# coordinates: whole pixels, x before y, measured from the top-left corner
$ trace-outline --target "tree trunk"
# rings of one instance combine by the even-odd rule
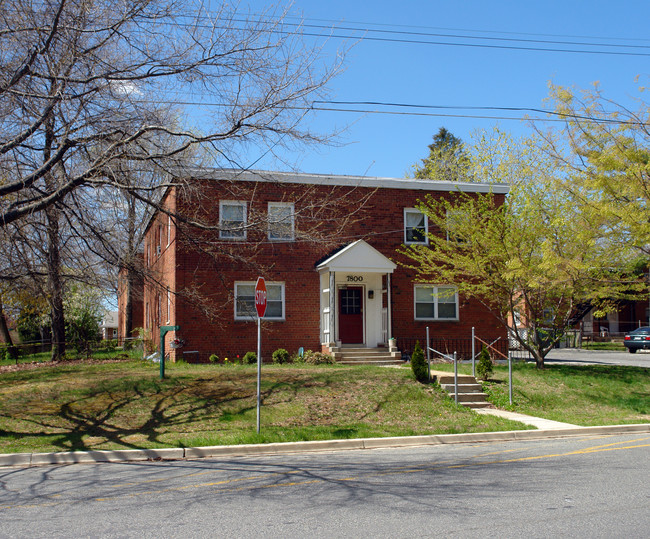
[[[51,316],[52,342],[52,349],[51,360],[56,361],[64,358],[66,349],[65,338],[65,322],[63,304],[63,296],[60,269],[59,226],[59,211],[53,206],[46,210],[48,243],[47,248],[48,298]]]
[[[48,300],[50,308],[52,336],[52,347],[51,360],[56,361],[64,358],[66,349],[65,340],[65,326],[62,283],[60,269],[60,235],[59,210],[55,204],[45,209],[47,238],[47,252]],[[45,123],[44,163],[49,159],[55,142],[53,116],[49,116]],[[56,179],[51,171],[44,178],[48,191],[54,191],[56,187]]]
[[[133,324],[133,294],[135,275],[134,277],[135,270],[134,266],[137,255],[135,246],[136,226],[136,202],[134,196],[127,193],[128,206],[127,243],[126,285],[125,296],[125,338],[132,338]]]
[[[0,339],[7,345],[7,349],[9,353],[11,359],[17,359],[18,355],[18,349],[14,346],[6,321],[5,316],[3,312],[3,307],[1,297],[0,300]]]

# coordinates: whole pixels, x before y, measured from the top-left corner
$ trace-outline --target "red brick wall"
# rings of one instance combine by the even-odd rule
[[[270,359],[271,352],[281,347],[293,352],[301,347],[320,351],[320,286],[316,263],[338,248],[362,238],[396,263],[402,258],[396,251],[404,239],[404,207],[415,207],[427,191],[382,188],[311,186],[293,184],[205,182],[193,197],[184,193],[177,201],[174,189],[168,192],[165,203],[190,218],[218,225],[219,200],[247,200],[249,224],[266,214],[268,202],[291,201],[295,203],[297,240],[292,242],[268,242],[266,225],[261,219],[259,227],[252,226],[245,241],[219,241],[218,230],[200,230],[186,223],[174,227],[170,248],[158,239],[159,225],[167,222],[166,214],[157,214],[148,228],[145,249],[154,249],[159,242],[163,244],[161,255],[149,254],[151,275],[145,290],[145,303],[149,303],[149,317],[157,343],[158,325],[167,323],[166,315],[158,319],[156,301],[158,293],[163,295],[163,313],[166,309],[165,286],[176,292],[173,299],[171,323],[182,326],[178,336],[185,340],[184,352],[199,351],[198,359],[205,362],[210,354],[231,358],[256,350],[256,322],[234,321],[234,281],[255,281],[260,274],[269,282],[285,282],[285,321],[263,321],[263,358]],[[486,340],[505,336],[505,332],[487,310],[475,301],[461,298],[458,322],[414,322],[414,309],[412,272],[398,265],[392,276],[392,333],[395,337],[424,339],[426,327],[437,337],[470,338],[472,326]],[[302,231],[307,235],[318,236],[316,241],[303,241]],[[175,351],[171,357],[181,357],[181,351]],[[446,197],[455,196],[445,193],[431,193]],[[496,195],[498,203],[503,200],[503,195]]]

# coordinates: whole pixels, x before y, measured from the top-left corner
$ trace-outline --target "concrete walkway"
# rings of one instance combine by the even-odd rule
[[[578,428],[578,426],[571,424],[545,419],[531,416],[519,413],[502,410],[489,408],[484,408],[473,410],[477,413],[485,415],[492,415],[534,426],[538,429],[543,430],[554,430]]]

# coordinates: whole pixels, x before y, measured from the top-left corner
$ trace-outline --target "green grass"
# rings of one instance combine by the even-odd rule
[[[548,365],[541,372],[533,364],[513,363],[513,405],[509,405],[508,371],[506,366],[496,366],[490,381],[484,383],[484,391],[488,393],[490,402],[500,408],[540,417],[584,426],[597,425],[643,423],[650,422],[650,368],[594,365],[588,366]],[[454,371],[452,364],[435,365],[436,370]],[[462,364],[459,369],[460,373],[471,374],[471,365]]]
[[[482,416],[455,404],[438,386],[416,383],[409,368],[393,369],[373,367],[265,365],[263,369],[261,434],[256,434],[256,366],[167,364],[167,379],[160,381],[158,365],[140,361],[70,362],[11,372],[0,372],[0,453],[102,449],[175,447],[448,433],[497,431],[527,428],[522,424],[491,416]],[[507,367],[497,366],[486,388],[494,405],[523,413],[581,425],[614,424],[650,422],[650,369],[600,366],[550,366],[540,372],[532,365],[514,364],[514,406],[508,404]],[[435,365],[436,370],[454,370],[450,365]],[[471,372],[471,365],[461,365],[460,372]]]
[[[117,356],[126,359],[137,359],[141,358],[143,354],[141,350],[132,349],[127,351],[121,349],[114,349],[98,348],[91,353],[92,359],[111,359]],[[28,354],[21,353],[17,359],[4,359],[0,360],[0,367],[26,363],[38,363],[50,361],[51,357],[51,351]],[[65,356],[72,360],[80,358],[74,348],[69,348]],[[17,348],[20,350],[20,346]]]
[[[256,435],[256,368],[252,366],[229,366],[168,364],[166,380],[159,380],[158,365],[137,361],[122,361],[112,363],[68,364],[0,374],[0,453],[42,451],[172,447],[427,434],[494,431],[528,428],[521,424],[490,416],[480,416],[455,404],[436,386],[425,386],[414,381],[410,370],[372,367],[316,366],[263,366],[261,434]]]
[[[618,351],[627,351],[623,343],[617,342],[591,342],[589,343],[583,343],[581,348],[587,350],[595,350]]]

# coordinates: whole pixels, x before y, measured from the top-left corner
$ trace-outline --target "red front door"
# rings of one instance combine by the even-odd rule
[[[363,343],[363,287],[348,287],[339,289],[339,338],[342,344],[358,344]]]

